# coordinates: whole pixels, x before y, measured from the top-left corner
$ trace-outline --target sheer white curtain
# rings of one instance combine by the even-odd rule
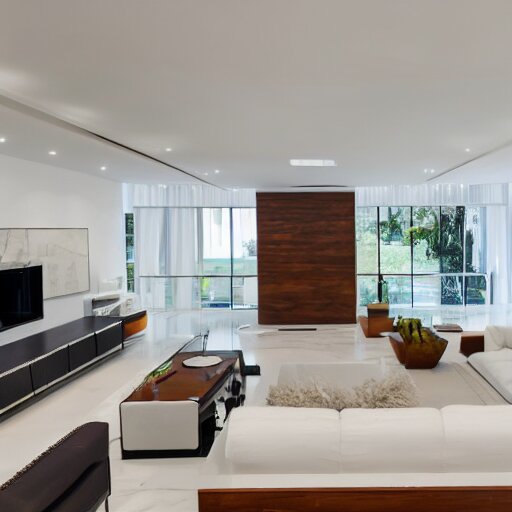
[[[198,305],[198,291],[191,276],[200,274],[199,264],[201,257],[202,237],[197,235],[200,227],[197,208],[141,208],[136,207],[134,210],[136,257],[135,273],[137,282],[137,289],[140,290],[142,303],[147,306],[158,309],[165,309],[168,305],[185,310]],[[166,276],[178,276],[180,279],[170,279]]]
[[[470,205],[506,205],[508,201],[508,185],[503,184],[465,185],[441,183],[437,184],[407,185],[399,185],[372,187],[360,187],[355,190],[357,206],[442,206],[459,205],[463,206]]]
[[[125,203],[129,207],[140,207],[144,206],[151,207],[162,206],[185,207],[256,207],[256,191],[252,189],[236,189],[228,190],[206,185],[191,185],[187,184],[167,185],[143,185],[125,184],[123,189]]]
[[[486,217],[487,265],[487,274],[493,276],[493,302],[496,304],[503,304],[508,303],[510,299],[509,292],[510,287],[509,248],[511,233],[510,225],[507,221],[508,207],[495,205],[486,207],[487,213]]]
[[[201,308],[201,280],[195,276],[203,275],[204,246],[203,223],[200,207],[214,208],[229,207],[254,207],[256,199],[255,190],[229,191],[203,185],[124,185],[125,211],[133,211],[135,228],[135,271],[136,289],[140,293],[142,305],[154,309],[190,309]]]

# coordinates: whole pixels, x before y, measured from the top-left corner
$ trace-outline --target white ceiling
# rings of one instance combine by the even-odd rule
[[[424,167],[440,173],[512,140],[512,2],[508,0],[145,0],[0,0],[0,92],[5,96],[163,160],[218,185],[267,189],[304,185],[334,184],[350,186],[424,182]],[[143,182],[191,181],[190,177],[73,132],[73,142],[65,137],[66,128],[60,127],[63,149],[69,157],[66,167],[93,173],[105,161],[113,179]],[[9,138],[0,151],[8,152],[8,143],[18,137],[23,141],[11,154],[34,160],[52,140],[39,137],[22,138],[28,131],[4,107],[0,108],[0,135]],[[496,175],[495,181],[510,181],[511,151],[503,151],[475,161],[477,183]],[[291,168],[289,158],[336,159],[338,168]],[[477,172],[485,163],[493,172]],[[456,173],[466,180],[463,168]]]
[[[64,122],[60,122],[9,100],[0,97],[0,138],[6,138],[5,142],[0,144],[0,154],[15,157],[82,172],[121,182],[136,183],[185,183],[197,180],[183,173],[108,143],[71,126]],[[50,155],[49,151],[55,151],[57,155]]]

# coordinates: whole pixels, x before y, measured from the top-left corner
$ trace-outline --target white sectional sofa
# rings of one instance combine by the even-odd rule
[[[486,406],[452,405],[439,410],[430,408],[389,409],[346,409],[340,412],[334,410],[274,407],[246,407],[234,410],[229,418],[227,432],[223,432],[223,440],[211,456],[224,456],[223,471],[234,474],[312,474],[347,473],[435,473],[512,472],[512,405]]]
[[[512,327],[498,326],[488,326],[484,333],[484,351],[475,353],[469,356],[468,361],[471,366],[479,373],[510,403],[512,403]]]

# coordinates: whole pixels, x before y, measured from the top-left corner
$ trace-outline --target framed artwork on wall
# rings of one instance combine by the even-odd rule
[[[88,291],[90,287],[88,228],[9,228],[0,230],[0,265],[5,266],[43,265],[43,297],[47,299]]]

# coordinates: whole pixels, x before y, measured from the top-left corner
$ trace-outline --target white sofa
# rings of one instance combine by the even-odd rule
[[[484,352],[478,352],[469,356],[468,361],[471,366],[479,373],[510,403],[512,403],[512,327],[498,326],[488,326],[484,333]]]
[[[512,406],[485,406],[451,405],[440,410],[428,408],[388,409],[345,409],[340,413],[335,410],[274,407],[244,407],[232,411],[226,431],[209,457],[223,457],[222,472],[237,474],[317,474],[350,473],[430,473],[512,472]]]

